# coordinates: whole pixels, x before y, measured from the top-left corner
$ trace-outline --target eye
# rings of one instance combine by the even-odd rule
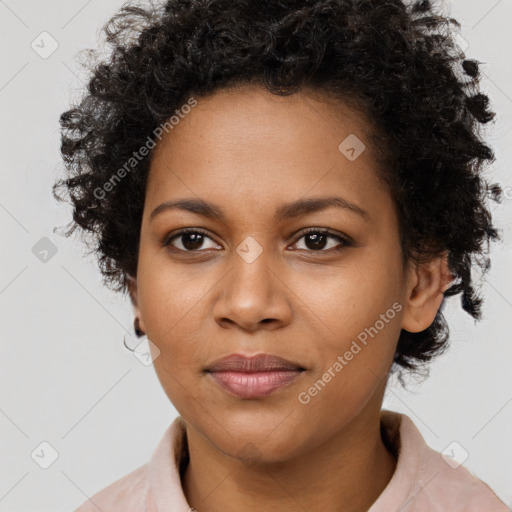
[[[352,245],[349,238],[341,235],[333,233],[329,229],[315,228],[309,228],[306,232],[305,231],[299,239],[305,239],[306,250],[310,250],[314,252],[336,252],[342,250],[344,247]],[[325,250],[326,245],[328,245],[327,239],[338,241],[338,245],[334,244],[334,249],[332,246],[327,250]]]
[[[203,230],[196,228],[187,228],[175,234],[171,237],[167,237],[162,244],[163,247],[167,247],[171,245],[179,251],[186,252],[197,252],[201,247],[203,248],[205,238],[213,241]],[[176,239],[178,239],[183,238],[180,243],[181,247],[175,247],[177,246],[171,243]]]
[[[172,236],[166,238],[162,243],[163,248],[171,246],[177,250],[173,252],[203,252],[199,250],[218,247],[218,246],[207,234],[207,232],[197,228],[187,228],[176,233]],[[341,250],[345,247],[351,245],[351,240],[347,237],[334,233],[327,229],[323,228],[310,228],[304,232],[298,240],[305,239],[306,250],[313,252],[336,252]],[[339,242],[326,250],[325,249],[329,239]],[[204,247],[205,239],[209,240],[213,243],[213,247]],[[182,239],[179,244],[181,248],[172,242]],[[299,243],[297,241],[294,245]]]

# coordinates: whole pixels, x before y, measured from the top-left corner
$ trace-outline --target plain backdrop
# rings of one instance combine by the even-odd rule
[[[148,461],[161,436],[177,413],[161,388],[152,366],[145,366],[123,346],[123,336],[132,326],[132,309],[128,299],[104,289],[96,264],[78,238],[67,239],[52,232],[70,221],[70,206],[55,203],[50,190],[56,176],[61,173],[59,117],[84,86],[75,57],[79,50],[96,47],[101,27],[124,2],[117,0],[88,0],[46,1],[0,0],[0,224],[1,228],[0,295],[1,335],[0,356],[0,510],[14,512],[69,512],[104,487]],[[483,62],[483,89],[491,98],[498,120],[486,133],[498,159],[488,172],[489,180],[501,182],[506,192],[502,205],[493,204],[495,225],[502,230],[504,242],[492,247],[492,267],[480,290],[485,299],[483,320],[477,324],[461,310],[459,297],[449,299],[445,311],[451,330],[451,349],[433,364],[429,379],[422,383],[410,382],[408,392],[393,384],[387,392],[384,407],[409,414],[430,446],[441,452],[455,442],[468,453],[464,466],[489,484],[506,503],[512,507],[512,342],[509,321],[512,317],[512,176],[511,172],[512,68],[510,64],[512,0],[456,0],[448,3],[447,10],[461,22],[466,54]],[[53,461],[46,470],[41,466]]]

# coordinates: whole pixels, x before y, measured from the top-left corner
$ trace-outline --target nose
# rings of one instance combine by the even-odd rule
[[[244,252],[234,252],[230,262],[231,266],[221,285],[222,290],[214,306],[214,314],[216,322],[224,328],[235,327],[251,332],[261,329],[271,330],[285,326],[291,321],[292,311],[290,298],[291,294],[289,287],[284,283],[270,250],[264,250],[254,259],[245,257]]]

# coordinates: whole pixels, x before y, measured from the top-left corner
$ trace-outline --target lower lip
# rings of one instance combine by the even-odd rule
[[[210,374],[217,383],[225,390],[238,397],[248,399],[265,397],[274,391],[287,385],[297,378],[303,371],[282,371],[263,371],[250,373],[230,371],[210,372]]]

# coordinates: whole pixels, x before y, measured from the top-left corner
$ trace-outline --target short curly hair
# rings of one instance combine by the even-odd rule
[[[475,290],[471,267],[478,265],[484,274],[490,266],[489,241],[500,240],[485,199],[501,200],[502,188],[497,184],[489,185],[483,176],[484,167],[495,160],[493,151],[482,139],[479,126],[492,120],[496,113],[489,111],[489,98],[480,91],[480,62],[468,59],[456,41],[460,22],[441,13],[429,0],[406,3],[401,0],[169,0],[162,4],[125,4],[102,28],[111,51],[102,61],[94,50],[88,52],[94,58],[87,90],[80,102],[61,115],[61,151],[68,174],[53,185],[54,198],[63,200],[58,191],[63,187],[73,204],[73,222],[65,237],[79,227],[88,235],[86,242],[97,255],[105,286],[127,293],[130,279],[136,277],[140,230],[151,152],[106,195],[97,192],[189,98],[205,96],[218,90],[258,83],[273,94],[288,95],[307,88],[358,107],[375,129],[374,145],[382,157],[378,171],[388,184],[398,212],[403,261],[422,262],[445,253],[455,281],[443,296],[462,294],[461,307],[475,319],[480,319],[482,299]],[[392,370],[423,371],[432,357],[446,350],[450,333],[440,307],[432,326],[418,334],[401,330]]]

